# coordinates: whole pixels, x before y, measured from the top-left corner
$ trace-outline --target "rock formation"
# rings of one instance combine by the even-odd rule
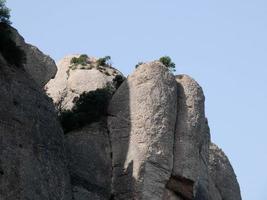
[[[38,85],[42,87],[52,78],[56,75],[57,71],[57,67],[53,59],[52,59],[48,56],[44,54],[36,47],[32,45],[25,42],[23,37],[18,33],[16,29],[12,28],[12,35],[13,39],[17,45],[18,46],[25,52],[26,56],[26,63],[24,64],[24,68],[26,71],[33,79]]]
[[[81,56],[77,54],[73,55],[67,56],[61,60],[57,63],[58,71],[55,78],[49,81],[49,83],[45,86],[47,93],[53,100],[56,105],[60,105],[62,110],[71,109],[74,103],[74,99],[80,96],[83,92],[87,92],[97,90],[95,89],[103,88],[109,85],[114,86],[113,79],[118,75],[123,76],[119,71],[114,68],[110,66],[97,66],[97,59],[93,57],[89,57],[87,65],[73,65],[70,60],[75,57]]]
[[[66,162],[67,164],[63,140],[63,133],[57,118],[52,101],[45,94],[30,75],[23,70],[10,65],[6,62],[0,54],[0,91],[1,95],[0,100],[0,191],[0,200],[16,200],[21,199],[26,200],[55,200],[62,199],[71,200],[70,180]]]
[[[142,200],[241,200],[240,189],[233,169],[225,154],[214,144],[210,140],[210,134],[204,108],[205,98],[202,90],[196,81],[186,75],[175,76],[169,72],[168,68],[158,61],[142,64],[119,87],[115,80],[120,75],[120,82],[124,79],[123,75],[109,64],[99,64],[98,59],[86,56],[85,63],[79,64],[72,63],[72,59],[81,55],[66,56],[58,63],[56,68],[53,60],[34,47],[24,42],[23,38],[13,29],[13,40],[24,50],[27,60],[24,69],[15,67],[7,63],[0,53],[0,186],[0,199],[9,200]],[[75,108],[75,104],[82,94],[101,88],[108,88],[113,95],[108,105],[107,114],[97,121],[82,126],[63,135],[62,128],[56,114]]]
[[[111,139],[113,158],[113,193],[116,199],[162,199],[166,183],[169,179],[173,165],[173,148],[177,103],[177,89],[174,77],[169,72],[167,68],[158,62],[153,62],[148,64],[144,64],[138,67],[136,71],[131,75],[127,79],[115,94],[110,104],[108,114],[110,115],[108,122]]]

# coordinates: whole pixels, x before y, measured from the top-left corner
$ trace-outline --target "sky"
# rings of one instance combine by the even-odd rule
[[[169,55],[176,64],[176,74],[188,74],[198,81],[204,91],[206,99],[206,114],[209,120],[212,141],[222,148],[229,158],[235,170],[241,189],[243,200],[267,200],[267,88],[267,0],[187,0],[133,0],[108,0],[47,0],[43,1],[29,0],[8,0],[7,5],[11,10],[11,21],[28,42],[35,45],[45,53],[58,60],[69,54],[78,53],[85,53],[91,56],[101,57],[111,55],[113,65],[126,75],[130,74],[138,62],[155,60],[164,55]]]

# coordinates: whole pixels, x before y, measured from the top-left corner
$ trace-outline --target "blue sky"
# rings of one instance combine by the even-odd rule
[[[57,60],[68,54],[77,53],[86,53],[93,56],[101,56],[110,55],[114,65],[126,75],[132,72],[136,63],[143,61],[155,60],[164,55],[169,55],[177,65],[177,74],[184,73],[189,74],[199,82],[204,90],[206,98],[206,112],[209,122],[213,141],[221,147],[228,156],[236,172],[242,191],[243,200],[267,200],[267,194],[267,116],[267,0],[226,0],[222,1],[206,0],[185,1],[177,0],[148,0],[144,1],[138,0],[133,1],[117,0],[48,0],[44,1],[28,0],[10,0],[6,3],[11,10],[13,24],[24,37],[26,41],[37,46],[44,52]]]

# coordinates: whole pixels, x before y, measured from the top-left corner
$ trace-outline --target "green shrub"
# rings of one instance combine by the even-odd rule
[[[112,93],[109,87],[101,89],[99,89],[81,94],[78,100],[76,101],[74,106],[72,110],[66,110],[61,112],[59,116],[59,119],[63,128],[65,134],[73,130],[78,129],[86,125],[87,124],[98,121],[103,118],[106,117],[107,113],[107,109],[110,98],[111,100]]]
[[[5,59],[9,64],[14,65],[21,68],[26,61],[26,57],[24,51],[20,49],[13,40],[12,38],[12,34],[10,25],[11,23],[9,19],[10,17],[10,11],[5,5],[6,0],[0,0],[0,52]]]
[[[85,54],[80,55],[77,59],[77,57],[73,57],[70,62],[71,64],[76,65],[83,65],[84,66],[88,64],[88,56]]]
[[[5,5],[6,1],[4,0],[0,0],[0,23],[4,23],[10,25],[11,23],[9,19],[10,17],[10,11]]]
[[[135,68],[137,68],[141,65],[145,63],[142,62],[138,62],[135,66]]]
[[[107,62],[111,60],[111,57],[110,56],[106,56],[102,58],[99,58],[97,61],[97,65],[100,66],[104,66],[108,64]]]
[[[120,75],[116,75],[113,80],[113,83],[116,89],[118,89],[121,84],[122,84],[125,79],[124,77]]]
[[[175,68],[175,62],[174,64],[169,56],[166,56],[162,57],[158,60],[164,65],[172,72],[176,71]]]

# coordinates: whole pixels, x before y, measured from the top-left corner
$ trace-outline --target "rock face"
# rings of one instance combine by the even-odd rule
[[[108,136],[108,132],[106,126],[104,122],[100,122],[98,123],[94,123],[77,131],[71,132],[66,135],[66,141],[67,153],[69,160],[69,168],[73,190],[74,200],[94,200],[98,199],[100,200],[109,199],[111,195],[111,177],[112,173],[111,156],[110,157],[111,151],[110,144]]]
[[[16,29],[12,28],[12,35],[15,42],[25,53],[26,55],[26,62],[24,66],[24,67],[26,71],[33,79],[39,86],[43,87],[49,80],[55,76],[57,72],[57,68],[55,63],[53,59],[43,53],[36,47],[32,45],[25,42],[23,37],[18,33]]]
[[[14,41],[26,52],[27,62],[24,66],[25,70],[9,65],[0,54],[0,191],[0,199],[9,200],[141,200],[241,200],[240,190],[235,174],[227,157],[218,147],[210,142],[210,134],[204,108],[205,97],[201,88],[196,81],[186,75],[173,76],[165,65],[157,61],[140,65],[117,90],[117,77],[123,82],[124,76],[109,64],[104,64],[92,57],[87,57],[83,63],[75,64],[71,62],[72,58],[80,55],[67,56],[58,63],[58,72],[55,66],[54,61],[34,47],[26,43],[14,28],[13,33]],[[114,94],[109,104],[107,115],[101,117],[99,121],[92,123],[86,122],[90,116],[79,113],[72,118],[82,115],[87,124],[64,135],[56,115],[55,105],[58,111],[72,109],[75,103],[82,93],[96,90],[104,87],[109,87]],[[45,90],[52,100],[45,95],[41,88],[47,83]]]
[[[230,200],[241,200],[240,190],[239,185],[237,181],[236,176],[232,167],[227,157],[222,150],[218,148],[215,144],[211,143],[209,148],[210,152],[209,161],[209,173],[214,184],[220,195],[221,196],[217,199]]]
[[[109,66],[96,66],[97,59],[92,57],[88,57],[88,64],[84,66],[80,65],[75,66],[71,64],[71,59],[74,57],[78,57],[81,55],[71,55],[64,58],[57,63],[58,68],[58,72],[54,79],[50,80],[46,87],[47,94],[51,97],[56,105],[60,105],[61,109],[70,109],[73,107],[73,103],[74,99],[79,97],[83,92],[87,92],[106,87],[106,86],[110,85],[111,87],[115,85],[113,81],[117,74],[123,76],[119,71]]]
[[[113,165],[113,193],[115,199],[163,199],[165,185],[170,177],[173,164],[173,146],[177,104],[177,87],[174,77],[169,72],[167,68],[158,62],[153,62],[148,64],[144,64],[138,67],[136,71],[131,75],[127,79],[118,90],[113,97],[108,110],[109,115],[108,122],[112,145]]]
[[[205,196],[205,200],[208,195],[208,158],[209,154],[208,152],[210,140],[209,130],[205,116],[204,105],[205,98],[202,90],[195,80],[186,75],[180,75],[175,78],[178,84],[178,107],[176,127],[174,147],[174,165],[172,173],[172,178],[168,186],[182,197],[189,199],[192,199],[201,193],[201,196]],[[179,185],[188,183],[186,190],[179,189]]]
[[[0,152],[0,200],[56,200],[60,199],[71,200],[71,192],[69,174],[67,169],[62,130],[57,120],[55,110],[51,100],[47,97],[35,82],[24,70],[18,69],[8,65],[0,54]]]

